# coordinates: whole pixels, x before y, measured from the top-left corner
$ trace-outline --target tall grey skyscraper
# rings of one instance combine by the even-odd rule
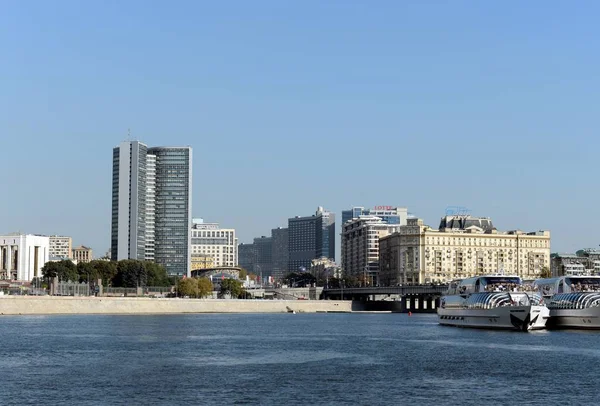
[[[288,272],[288,267],[289,251],[288,247],[289,241],[289,237],[288,228],[283,228],[279,227],[271,230],[272,246],[272,276],[278,279],[282,279]]]
[[[262,277],[261,284],[264,279],[272,275],[272,237],[261,236],[261,237],[254,238],[253,243],[256,255],[255,270],[258,276]]]
[[[113,260],[128,259],[152,260],[165,267],[170,275],[189,275],[191,258],[190,246],[191,240],[191,217],[192,151],[191,147],[158,147],[150,148],[138,141],[128,141],[122,143],[113,150],[113,178],[111,252]]]
[[[254,244],[248,244],[240,243],[238,246],[238,265],[243,268],[250,272],[255,272],[256,256],[256,252]]]
[[[154,242],[154,258],[155,262],[164,266],[170,275],[189,276],[191,260],[191,231],[192,219],[191,215],[192,161],[192,147],[154,147],[148,149],[148,154],[156,156]]]
[[[111,248],[112,260],[133,259],[145,260],[146,228],[146,168],[147,146],[137,141],[123,142],[113,149],[112,213]]]
[[[288,247],[289,253],[288,270],[294,272],[302,268],[309,270],[313,259],[325,257],[335,260],[335,214],[328,212],[320,206],[314,216],[298,217],[288,219],[288,226],[289,240]]]

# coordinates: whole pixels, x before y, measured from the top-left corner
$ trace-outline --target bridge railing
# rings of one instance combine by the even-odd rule
[[[396,294],[400,295],[415,294],[443,294],[447,291],[448,287],[447,285],[407,285],[405,286],[375,287],[360,287],[346,288],[324,289],[324,295],[338,295],[342,293],[346,294],[367,295]]]

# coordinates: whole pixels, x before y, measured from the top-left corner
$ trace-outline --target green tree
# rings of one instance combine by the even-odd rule
[[[246,269],[242,268],[240,268],[239,277],[240,280],[245,280],[248,273]]]
[[[333,277],[329,279],[329,288],[333,288],[338,289],[342,287],[343,286],[344,288],[348,287],[358,287],[360,283],[359,282],[358,278],[355,277],[350,275],[346,275],[341,278],[337,278]]]
[[[58,262],[47,262],[42,268],[42,274],[44,278],[49,279],[53,278],[58,276],[59,269]]]
[[[74,282],[79,281],[79,275],[77,271],[76,265],[70,260],[60,260],[62,261],[50,262],[46,263],[42,269],[42,273],[43,277],[47,279],[57,277],[61,281],[72,281]]]
[[[184,278],[179,280],[177,285],[178,291],[178,296],[183,296],[196,297],[198,290],[198,286],[197,279],[193,278]]]
[[[94,284],[97,279],[96,270],[91,263],[79,262],[76,267],[79,278],[78,279],[79,282],[84,282]]]
[[[221,285],[219,295],[220,297],[224,297],[228,295],[232,298],[240,298],[245,297],[245,290],[241,281],[233,279],[227,279],[221,280]]]
[[[210,279],[206,278],[199,278],[197,284],[198,282],[199,297],[201,298],[206,297],[212,295],[212,294],[214,287]]]
[[[310,286],[316,282],[316,278],[311,274],[307,272],[293,272],[288,274],[287,274],[284,280],[288,286],[292,287],[303,287]]]
[[[146,270],[147,277],[146,286],[152,286],[163,287],[172,285],[166,270],[163,266],[150,261],[145,261],[143,264]]]
[[[122,260],[118,262],[116,275],[112,278],[112,285],[115,287],[129,287],[129,288],[141,286],[147,286],[147,273],[144,265],[144,261],[134,260]]]
[[[179,296],[187,296],[195,298],[201,298],[206,297],[211,295],[213,290],[213,285],[211,281],[207,278],[183,278],[178,281],[177,288]]]
[[[546,266],[544,266],[541,271],[540,274],[540,278],[549,278],[551,277],[551,273],[550,269]]]
[[[114,261],[96,260],[92,260],[89,265],[95,270],[95,274],[97,279],[101,279],[104,286],[108,286],[116,275],[117,273],[117,266],[118,262]]]

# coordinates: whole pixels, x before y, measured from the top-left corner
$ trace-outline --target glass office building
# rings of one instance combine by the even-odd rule
[[[155,211],[154,234],[154,258],[155,262],[164,266],[169,274],[180,276],[189,275],[189,265],[191,261],[191,158],[192,152],[191,147],[156,147],[148,149],[148,154],[155,156]]]
[[[288,247],[289,241],[289,237],[288,228],[283,228],[279,227],[271,230],[272,246],[272,276],[277,279],[282,279],[288,272],[288,263],[289,251]]]
[[[273,247],[272,243],[273,241],[271,237],[262,236],[260,237],[254,238],[253,243],[256,256],[254,265],[256,274],[261,277],[261,282],[266,278],[272,275],[272,253]]]
[[[288,219],[288,233],[289,237],[288,244],[289,255],[288,266],[289,271],[309,270],[313,259],[325,257],[335,261],[335,214],[328,212],[321,207],[319,207],[315,215],[304,217],[296,217]]]

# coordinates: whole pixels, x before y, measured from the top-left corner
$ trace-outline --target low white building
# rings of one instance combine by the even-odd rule
[[[13,235],[0,236],[0,279],[9,280],[30,281],[35,277],[42,277],[41,269],[49,259],[49,237],[29,234],[11,234]]]

